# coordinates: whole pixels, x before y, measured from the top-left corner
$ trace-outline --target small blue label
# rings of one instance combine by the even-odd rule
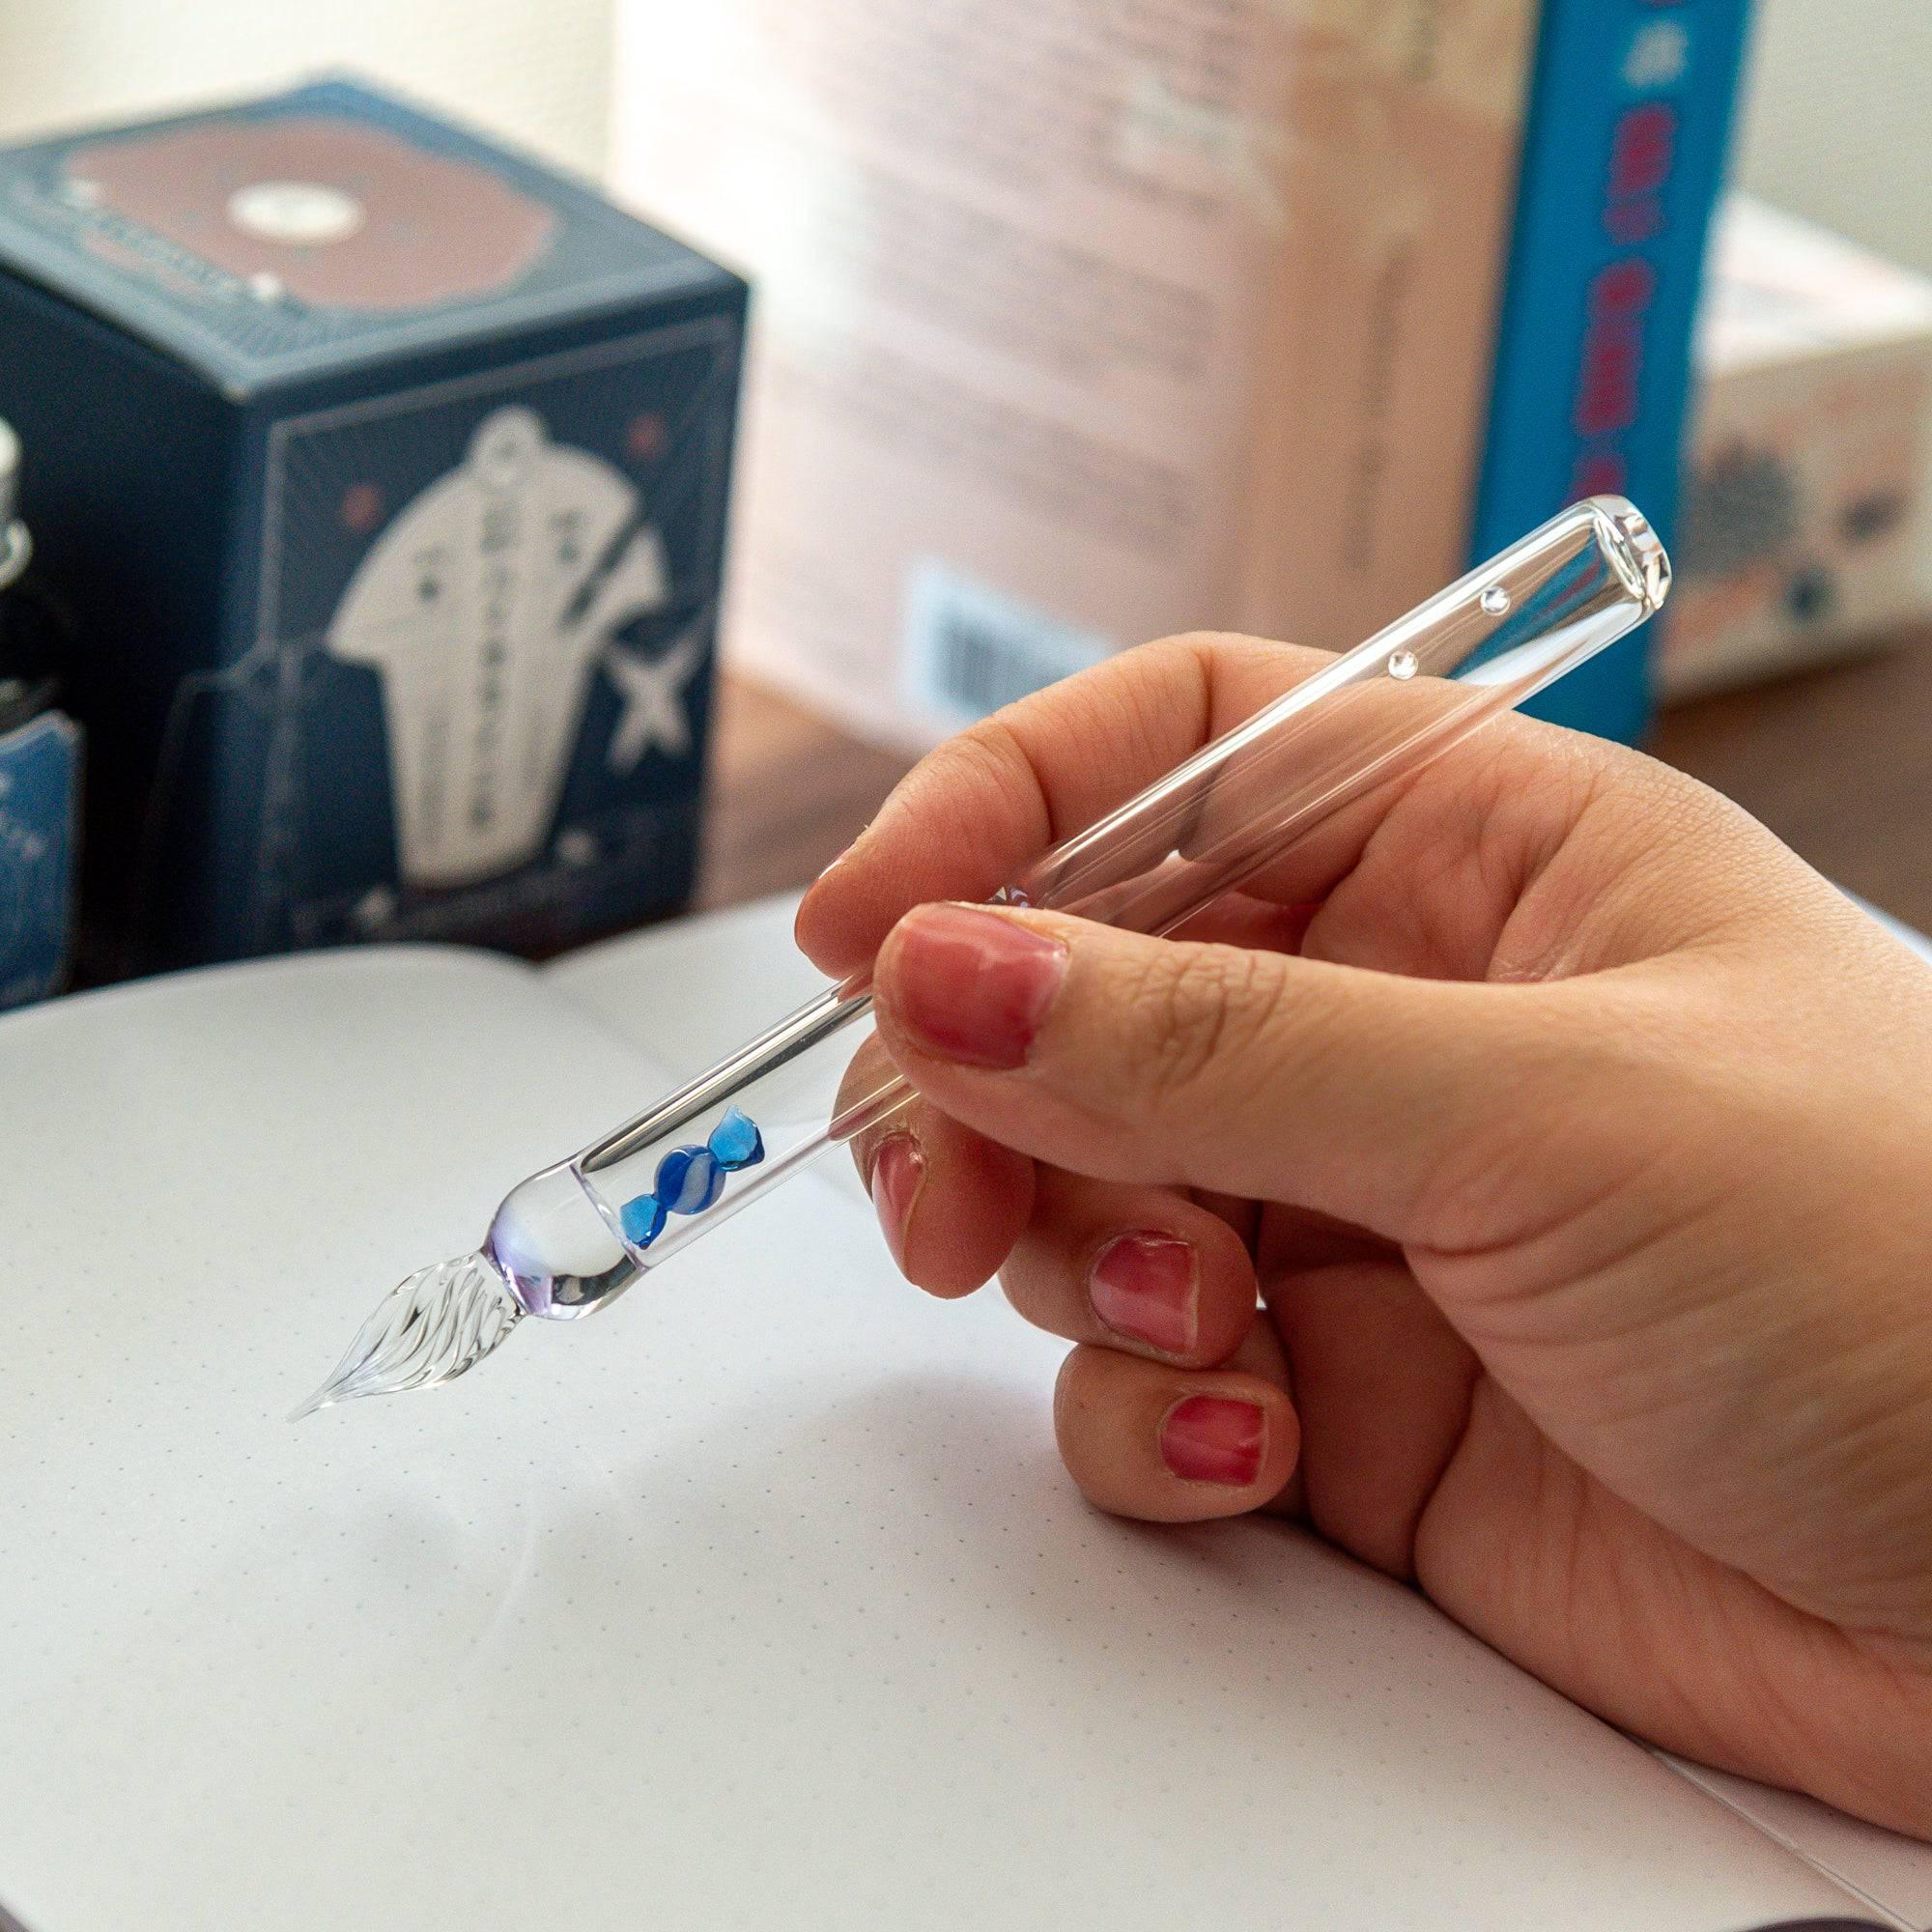
[[[67,971],[74,881],[80,730],[68,717],[50,711],[0,739],[0,1009],[44,998],[60,988]]]

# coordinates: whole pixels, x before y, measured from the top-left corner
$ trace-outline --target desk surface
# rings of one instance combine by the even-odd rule
[[[1827,875],[1920,930],[1932,930],[1932,631],[1890,651],[1674,708],[1662,717],[1648,747],[1654,753],[1733,797]],[[720,694],[710,817],[699,904],[724,906],[810,881],[867,820],[910,761],[861,743],[770,690],[727,676]]]

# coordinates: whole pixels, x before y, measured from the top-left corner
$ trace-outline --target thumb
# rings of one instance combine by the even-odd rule
[[[1546,986],[1424,980],[1243,948],[1151,938],[1055,914],[929,903],[907,914],[890,933],[875,961],[873,983],[881,1039],[901,1070],[940,1111],[1022,1152],[1101,1179],[1186,1184],[1239,1196],[1290,1201],[1401,1240],[1462,1245],[1487,1236],[1461,1212],[1445,1226],[1446,1203],[1467,1201],[1469,1183],[1515,1162],[1521,1122],[1549,1122],[1577,1080]]]

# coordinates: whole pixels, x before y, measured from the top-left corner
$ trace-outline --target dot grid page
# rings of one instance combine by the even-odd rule
[[[1180,1922],[1712,1932],[1845,1907],[1844,1895],[1630,1744],[1507,1665],[1405,1591],[1273,1522],[1161,1531],[1101,1518],[1071,1492],[1053,1454],[1047,1406],[1059,1350],[988,1295],[947,1307],[899,1284],[861,1206],[809,1176],[736,1218],[593,1321],[521,1325],[498,1356],[451,1387],[286,1422],[384,1288],[418,1264],[471,1246],[507,1184],[652,1099],[662,1073],[521,968],[469,954],[378,952],[222,970],[56,1004],[0,1024],[0,1204],[12,1318],[0,1387],[0,1902],[32,1932],[538,1924],[602,1928],[1158,1928]]]

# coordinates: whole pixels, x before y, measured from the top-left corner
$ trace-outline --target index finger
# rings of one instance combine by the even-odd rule
[[[896,921],[915,905],[942,898],[976,900],[992,895],[1044,849],[1089,825],[1332,659],[1326,652],[1225,634],[1196,633],[1141,646],[1008,707],[941,745],[907,775],[850,851],[805,895],[796,925],[797,942],[821,969],[838,978],[866,967]]]

